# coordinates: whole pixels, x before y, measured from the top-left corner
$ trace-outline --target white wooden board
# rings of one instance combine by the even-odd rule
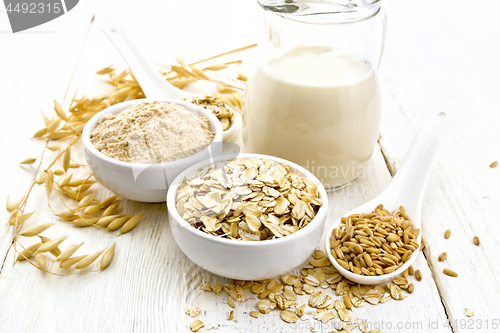
[[[384,189],[399,166],[428,105],[437,97],[449,97],[460,101],[461,112],[451,132],[429,182],[423,209],[423,235],[427,242],[425,256],[421,255],[414,266],[423,272],[423,282],[415,282],[415,292],[402,302],[390,301],[383,305],[365,307],[354,311],[356,317],[384,326],[382,332],[493,332],[495,320],[499,324],[500,269],[496,263],[498,230],[494,225],[499,216],[500,168],[491,169],[487,166],[500,156],[498,146],[500,142],[498,105],[499,67],[495,63],[500,51],[498,44],[500,30],[494,16],[498,5],[493,1],[485,1],[487,11],[468,7],[464,1],[437,3],[424,0],[416,7],[406,2],[387,2],[385,6],[389,19],[387,47],[380,74],[383,94],[384,112],[380,144],[370,163],[370,175],[339,191],[330,194],[330,208],[327,227],[342,214],[374,197]],[[227,280],[200,269],[185,257],[172,239],[164,204],[146,204],[124,201],[123,211],[134,213],[147,209],[148,215],[132,233],[116,238],[97,229],[77,229],[60,221],[47,209],[44,188],[36,188],[28,203],[25,211],[37,210],[37,221],[53,221],[58,224],[46,232],[49,237],[71,235],[69,243],[86,242],[79,253],[95,251],[117,242],[117,252],[113,264],[104,272],[66,277],[55,277],[41,272],[24,263],[13,266],[12,229],[0,225],[0,332],[133,332],[189,332],[188,326],[193,319],[184,314],[186,307],[199,306],[204,310],[197,319],[220,324],[219,332],[309,332],[312,324],[322,332],[331,332],[330,326],[319,327],[316,321],[303,322],[303,326],[292,327],[281,320],[277,311],[256,320],[247,314],[255,308],[255,301],[247,301],[235,309],[235,321],[226,321],[230,307],[223,301],[227,298],[200,290],[202,283],[221,283]],[[165,2],[151,0],[139,3],[132,1],[90,1],[75,12],[73,29],[64,33],[0,35],[0,109],[4,118],[0,130],[5,153],[0,180],[0,198],[21,196],[32,181],[39,164],[21,169],[15,162],[39,154],[44,142],[33,142],[28,139],[42,124],[39,109],[50,111],[53,97],[61,101],[76,91],[94,94],[107,89],[93,71],[111,63],[123,68],[123,62],[110,43],[94,24],[88,29],[92,13],[103,19],[107,14],[125,23],[132,38],[152,62],[172,63],[174,53],[180,53],[190,62],[258,41],[262,34],[261,12],[255,1]],[[441,274],[444,266],[459,272],[458,279]],[[448,253],[448,261],[439,264],[436,258],[443,250]],[[476,315],[464,322],[464,307],[472,309]],[[481,238],[480,248],[471,244],[474,234]],[[254,52],[240,54],[249,63],[253,60]],[[452,229],[452,238],[444,241],[443,232]],[[448,320],[459,320],[454,328],[445,327]],[[42,167],[50,162],[48,154],[43,157]],[[6,222],[8,215],[1,210],[0,220]],[[464,25],[466,20],[476,23]]]

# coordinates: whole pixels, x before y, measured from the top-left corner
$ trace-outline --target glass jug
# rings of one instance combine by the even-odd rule
[[[329,189],[338,188],[358,178],[364,171],[377,143],[381,116],[381,102],[377,71],[382,56],[385,37],[386,18],[378,0],[306,0],[258,0],[265,13],[265,25],[267,36],[258,65],[250,76],[246,86],[242,131],[244,152],[271,155],[286,159],[307,168]]]

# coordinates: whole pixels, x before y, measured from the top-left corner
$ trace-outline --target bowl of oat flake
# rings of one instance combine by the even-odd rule
[[[203,162],[193,166],[179,175],[170,186],[167,195],[167,202],[170,226],[175,240],[186,256],[199,266],[213,273],[229,278],[245,280],[258,280],[270,278],[287,272],[303,263],[315,250],[321,238],[328,208],[328,200],[326,192],[320,181],[306,169],[289,161],[267,155],[251,154],[241,154],[235,158],[227,156],[220,156],[210,163]]]
[[[88,164],[94,175],[106,188],[127,199],[144,202],[165,202],[168,187],[178,174],[195,164],[220,154],[223,130],[219,121],[210,111],[190,103],[173,100],[156,101],[146,99],[127,101],[111,106],[100,112],[87,122],[82,134],[82,139]]]

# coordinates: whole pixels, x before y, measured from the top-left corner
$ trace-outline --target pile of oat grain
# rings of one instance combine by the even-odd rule
[[[214,139],[215,133],[211,130],[208,119],[191,113],[181,106],[173,103],[151,102],[141,102],[116,115],[110,114],[104,116],[91,133],[91,141],[96,149],[107,156],[120,161],[147,164],[152,163],[169,162],[185,158],[195,154],[207,147]]]

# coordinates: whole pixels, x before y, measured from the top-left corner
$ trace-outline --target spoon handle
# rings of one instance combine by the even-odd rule
[[[144,92],[147,98],[156,100],[169,99],[182,99],[186,97],[192,96],[192,94],[179,89],[169,83],[149,64],[127,36],[123,29],[117,24],[107,19],[105,24],[103,21],[97,23],[100,28],[113,43],[128,65]]]
[[[394,199],[402,205],[406,207],[415,207],[419,212],[426,186],[431,174],[433,164],[437,158],[438,152],[446,133],[450,126],[457,107],[456,103],[449,100],[439,99],[433,103],[425,116],[415,137],[405,157],[401,166],[397,172],[386,193],[392,196],[396,196]]]

